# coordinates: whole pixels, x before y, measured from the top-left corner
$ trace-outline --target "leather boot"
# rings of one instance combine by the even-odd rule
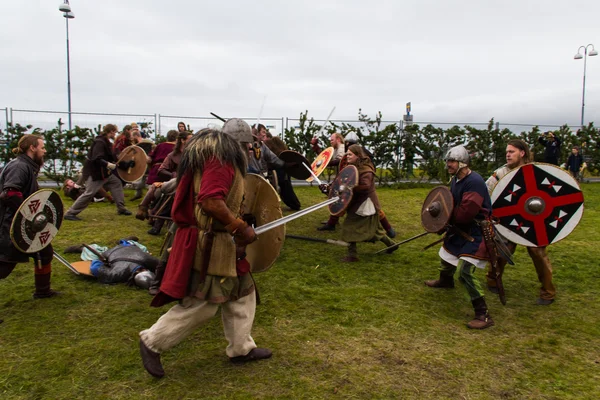
[[[148,206],[140,205],[139,205],[136,213],[135,218],[143,221],[144,220],[148,218]]]
[[[143,194],[141,189],[137,189],[134,196],[130,199],[132,201],[137,200],[141,198]]]
[[[143,363],[144,368],[146,369],[148,373],[157,378],[162,378],[165,374],[164,370],[162,366],[160,358],[160,354],[153,351],[147,347],[141,339],[140,340],[139,344],[140,348],[140,353]]]
[[[440,275],[439,279],[435,280],[429,280],[425,281],[425,285],[429,287],[436,288],[453,288],[455,287],[454,278],[453,276],[443,275],[441,272]]]
[[[160,286],[166,267],[166,263],[162,261],[157,265],[155,272],[155,278],[152,282],[148,290],[149,294],[153,296],[157,294],[159,291]]]
[[[33,294],[33,299],[39,299],[53,297],[61,293],[51,289],[50,285],[51,277],[51,265],[49,264],[42,267],[42,269],[36,269],[34,277],[35,279],[35,291]]]
[[[475,318],[467,324],[468,328],[473,329],[484,329],[494,325],[494,322],[489,314],[485,301],[483,296],[472,301],[472,303],[475,313]]]
[[[341,261],[346,262],[355,262],[359,261],[357,250],[357,246],[356,242],[350,242],[350,244],[348,248],[348,255],[341,259]]]
[[[256,361],[263,359],[269,359],[272,355],[272,351],[268,349],[264,348],[253,348],[247,355],[243,356],[231,357],[230,361],[235,364],[242,364],[247,362]]]
[[[153,224],[153,227],[146,233],[153,235],[160,235],[160,232],[165,222],[165,220],[161,219],[156,219]]]

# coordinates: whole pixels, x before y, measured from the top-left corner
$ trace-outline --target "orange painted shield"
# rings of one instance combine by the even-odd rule
[[[325,169],[331,160],[333,156],[334,151],[333,147],[328,147],[319,154],[316,158],[311,165],[311,169],[318,178]],[[305,180],[308,182],[312,182],[314,179],[312,176]]]

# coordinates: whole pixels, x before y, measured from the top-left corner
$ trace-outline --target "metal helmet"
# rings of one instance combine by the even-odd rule
[[[244,120],[237,118],[230,118],[223,126],[222,131],[230,135],[235,138],[238,142],[243,143],[252,143],[253,141],[252,131],[250,127]]]
[[[134,278],[134,281],[136,285],[137,286],[144,289],[148,289],[151,285],[152,283],[155,279],[155,274],[152,272],[148,270],[143,270],[143,271],[136,274]]]
[[[459,145],[449,149],[445,157],[445,161],[457,161],[460,163],[468,164],[470,159],[468,152],[464,146]]]
[[[350,132],[345,136],[344,141],[348,143],[353,144],[358,143],[358,137],[356,133],[354,132]]]

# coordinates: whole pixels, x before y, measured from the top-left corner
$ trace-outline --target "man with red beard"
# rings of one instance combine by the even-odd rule
[[[16,158],[7,164],[0,175],[0,238],[0,280],[10,275],[17,263],[28,262],[30,255],[18,250],[13,244],[10,237],[10,227],[17,211],[22,202],[39,189],[37,181],[37,176],[41,167],[44,163],[44,156],[46,152],[44,141],[40,135],[26,134],[19,140],[17,148],[13,149],[13,153],[17,154]],[[51,270],[51,263],[53,255],[52,245],[49,245],[38,253],[41,260],[41,267],[35,267],[35,291],[33,295],[34,299],[53,297],[59,293],[50,288]]]

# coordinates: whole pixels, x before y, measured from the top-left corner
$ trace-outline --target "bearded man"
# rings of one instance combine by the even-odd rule
[[[465,287],[471,300],[475,313],[475,318],[466,325],[472,329],[484,329],[495,324],[489,314],[480,282],[474,274],[476,268],[484,268],[489,260],[489,256],[483,237],[483,232],[477,221],[490,218],[491,214],[491,200],[484,180],[479,174],[471,170],[468,165],[470,158],[466,149],[462,146],[455,146],[448,151],[445,158],[447,171],[453,176],[450,189],[454,200],[454,207],[450,221],[451,225],[444,238],[444,242],[439,252],[441,263],[439,279],[425,281],[425,285],[432,288],[454,288],[454,275],[458,267],[460,271],[459,280]]]
[[[539,298],[535,301],[537,305],[548,305],[553,303],[556,291],[555,287],[552,281],[552,266],[546,251],[546,246],[540,247],[527,247],[528,253],[534,264],[541,285]],[[500,168],[496,170],[490,178],[485,182],[491,194],[499,180],[507,174],[513,169],[529,163],[532,159],[529,147],[522,139],[513,139],[508,142],[506,150],[506,164]],[[489,290],[494,293],[498,292],[495,280],[491,275],[489,268],[486,275]],[[509,242],[507,245],[513,255],[517,247],[515,243]],[[504,267],[507,261],[501,258],[498,261],[500,269]]]
[[[232,363],[242,363],[271,357],[271,350],[257,347],[251,335],[256,305],[255,285],[250,272],[250,266],[245,257],[245,247],[257,239],[254,229],[241,219],[244,190],[244,177],[248,166],[246,144],[253,141],[250,127],[241,119],[232,119],[225,124],[222,131],[207,129],[201,130],[188,143],[184,151],[178,173],[178,184],[172,211],[172,217],[177,229],[159,292],[153,300],[152,305],[159,306],[174,300],[179,301],[150,328],[140,332],[140,352],[144,367],[154,377],[160,378],[165,375],[159,355],[181,342],[197,328],[215,315],[220,305],[225,336],[229,343],[225,352]]]
[[[25,199],[40,189],[36,179],[40,169],[43,165],[46,152],[44,140],[41,136],[33,134],[26,134],[19,140],[16,148],[12,150],[18,157],[7,164],[0,175],[0,239],[0,280],[10,275],[17,263],[23,263],[28,261],[31,255],[19,251],[13,244],[10,237],[10,227],[18,209]],[[38,253],[42,265],[37,265],[34,271],[35,285],[34,299],[53,297],[59,293],[50,288],[53,252],[52,245],[49,245]]]

